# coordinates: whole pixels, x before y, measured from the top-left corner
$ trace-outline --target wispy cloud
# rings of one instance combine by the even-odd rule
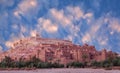
[[[37,6],[37,0],[24,0],[23,2],[22,0],[20,4],[19,2],[18,8],[14,13],[15,16],[18,16],[20,14],[24,14],[33,9]]]
[[[12,28],[16,30],[19,29],[18,25],[16,24],[14,24],[10,26],[12,27]]]
[[[83,17],[83,18],[87,20],[87,24],[90,24],[94,17],[94,14],[91,12],[86,13]]]
[[[120,33],[120,23],[119,19],[116,19],[114,18],[109,20],[110,24],[109,27],[115,32],[116,32]],[[113,33],[112,31],[111,34]]]
[[[109,41],[119,40],[120,32],[120,23],[119,18],[111,16],[112,12],[110,13],[105,13],[103,10],[103,14],[99,14],[101,4],[100,6],[100,4],[101,0],[97,1],[94,0],[90,3],[89,4],[91,7],[86,8],[88,7],[85,5],[76,5],[76,3],[66,5],[60,6],[61,4],[59,0],[50,1],[52,0],[24,0],[18,1],[12,0],[8,2],[7,0],[0,0],[0,6],[1,4],[0,10],[1,8],[0,19],[0,41],[1,39],[0,45],[7,44],[5,45],[9,47],[13,42],[13,41],[18,39],[19,38],[23,38],[29,36],[36,36],[37,33],[41,36],[56,38],[66,39],[72,41],[74,42],[72,43],[76,43],[76,42],[80,44],[86,43],[91,44],[97,44],[97,47],[100,48],[109,47],[107,48],[112,48],[112,46],[117,45],[113,43],[114,45],[108,45],[111,44]],[[113,38],[117,36],[117,38]],[[119,43],[120,41],[116,41]],[[6,38],[7,36],[7,40]]]
[[[11,48],[13,46],[13,42],[7,41],[6,40],[5,45],[9,48]]]
[[[66,30],[69,34],[66,36],[62,38],[67,39],[68,39],[72,41],[75,41],[73,40],[77,37],[78,38],[80,38],[80,34],[79,34],[81,26],[80,28],[80,25],[75,25],[77,21],[81,21],[82,23],[82,19],[86,20],[88,24],[93,21],[91,20],[94,19],[94,14],[91,12],[84,13],[86,12],[81,8],[77,6],[73,7],[74,6],[67,6],[66,8],[62,9],[59,10],[55,8],[49,9],[48,14],[45,15],[47,16],[42,17],[41,16],[38,20],[37,28],[40,28],[36,31],[42,31],[44,30],[48,32],[46,33],[51,33],[55,32],[59,33],[58,29],[62,29],[61,28]],[[85,39],[89,41],[90,41],[91,37],[91,35],[92,35],[97,32],[94,31],[97,31],[99,29],[99,25],[94,26],[97,28],[93,29],[94,27],[92,26],[91,30],[90,28],[91,33],[90,31],[89,37],[85,35],[87,37],[84,37],[82,41],[85,41]],[[88,38],[90,39],[87,39]]]
[[[82,9],[81,8],[76,6],[76,7],[69,6],[65,8],[68,10],[66,11],[68,11],[73,19],[78,20],[82,17],[83,17],[84,13]]]
[[[108,44],[108,38],[106,37],[99,37],[97,38],[100,45],[103,46],[109,45]]]
[[[37,36],[35,35],[38,34],[36,30],[31,30],[30,33],[31,36],[33,37]]]
[[[56,24],[52,23],[52,21],[48,19],[39,18],[38,21],[38,27],[39,25],[38,29],[40,27],[44,30],[48,32],[48,33],[52,33],[57,32],[58,28],[58,26]],[[42,26],[43,27],[41,27],[41,26]]]
[[[1,45],[0,48],[0,53],[3,52],[3,49]]]
[[[104,22],[103,21],[103,17],[101,17],[98,19],[93,21],[93,22],[90,26],[90,30],[89,28],[85,35],[83,35],[82,40],[83,44],[84,43],[92,42],[93,39],[97,39],[95,38],[99,35],[97,34],[99,30],[102,26]]]
[[[58,11],[57,9],[50,9],[51,16],[59,23],[63,25],[66,25],[71,24],[71,20],[67,17],[64,15],[64,11],[62,10]]]
[[[4,7],[10,7],[14,5],[14,0],[10,0],[8,3],[8,0],[0,0],[0,5],[2,5]]]

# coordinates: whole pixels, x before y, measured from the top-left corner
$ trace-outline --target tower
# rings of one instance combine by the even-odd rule
[[[107,59],[107,53],[106,49],[103,49],[101,53],[101,59],[102,61]]]

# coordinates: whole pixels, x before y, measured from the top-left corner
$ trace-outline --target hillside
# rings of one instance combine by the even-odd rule
[[[11,49],[1,54],[0,59],[1,60],[7,56],[11,57],[13,60],[17,60],[21,59],[25,60],[29,60],[34,56],[35,56],[44,62],[58,62],[62,64],[65,64],[71,62],[77,61],[84,62],[84,61],[89,62],[96,60],[97,61],[102,61],[110,57],[114,58],[117,55],[111,51],[107,51],[104,49],[101,51],[97,51],[95,47],[93,46],[89,46],[88,44],[84,44],[83,46],[73,44],[71,41],[64,40],[52,39],[45,38],[41,38],[38,36],[34,37],[30,37],[18,40],[18,41],[13,42],[12,46],[11,44]]]

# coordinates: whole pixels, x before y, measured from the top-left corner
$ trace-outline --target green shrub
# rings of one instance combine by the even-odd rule
[[[81,68],[85,67],[84,66],[84,64],[80,62],[70,62],[72,63],[68,63],[67,66],[68,67]]]

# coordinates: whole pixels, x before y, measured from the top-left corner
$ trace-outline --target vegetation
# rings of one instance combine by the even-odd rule
[[[64,66],[63,64],[59,64],[59,62],[51,63],[53,62],[43,62],[39,59],[35,57],[35,56],[30,59],[31,60],[26,61],[23,59],[22,58],[18,61],[13,60],[9,57],[6,56],[0,63],[0,68],[63,68]],[[120,66],[120,57],[116,57],[115,59],[108,59],[104,61],[100,62],[94,61],[91,62],[90,67],[103,68],[111,68],[113,66]],[[80,62],[70,62],[72,63],[68,63],[66,66],[68,68],[72,68],[70,67],[77,68],[82,68],[87,67],[85,63],[83,62],[84,63]]]
[[[87,62],[82,62],[84,63],[80,62],[72,62],[67,64],[67,67],[82,68],[87,67],[102,68],[108,68],[106,69],[111,68],[114,66],[120,66],[120,57],[115,57],[117,58],[111,59],[109,58],[105,60],[100,62],[94,61],[93,60],[90,64],[90,66],[88,66]]]
[[[86,54],[83,54],[82,59],[83,57],[84,62],[83,63],[86,68],[87,66],[87,61],[86,61],[88,57]]]
[[[34,56],[35,57],[33,57],[29,60],[28,61],[24,61],[23,59],[18,60],[20,61],[15,61],[13,60],[9,57],[5,57],[0,63],[0,68],[61,68],[65,66],[63,65],[58,63],[44,62],[43,62],[39,59]]]
[[[84,63],[80,62],[72,62],[67,64],[67,68],[71,67],[78,68],[84,68]]]
[[[99,62],[95,61],[94,60],[91,64],[92,67],[99,67],[108,68],[114,66],[120,66],[120,57],[117,57],[113,59],[107,59],[103,61]]]
[[[108,62],[108,60],[104,60],[106,61],[98,62],[95,61],[91,63],[91,66],[96,67],[96,68],[99,67],[107,68],[112,66],[112,63]]]
[[[112,60],[113,64],[113,66],[120,66],[120,57],[118,57]]]

